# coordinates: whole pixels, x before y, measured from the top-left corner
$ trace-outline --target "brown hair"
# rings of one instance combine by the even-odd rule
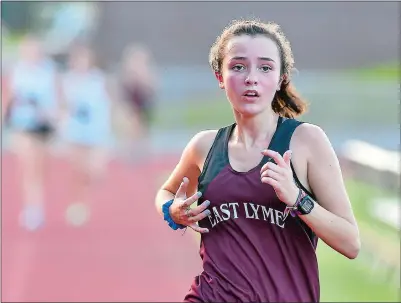
[[[277,45],[279,49],[281,60],[281,69],[280,73],[283,78],[280,90],[276,92],[272,102],[272,109],[277,113],[285,117],[292,118],[302,114],[306,111],[307,107],[306,103],[296,90],[294,86],[291,82],[291,74],[294,68],[294,59],[290,44],[283,32],[278,24],[271,22],[265,23],[258,20],[234,20],[225,28],[220,36],[218,36],[210,51],[209,58],[209,63],[214,72],[221,73],[221,68],[225,53],[225,48],[228,41],[235,36],[247,35],[252,36],[263,35],[273,40]]]

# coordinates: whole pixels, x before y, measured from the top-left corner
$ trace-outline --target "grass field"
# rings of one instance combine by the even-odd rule
[[[322,290],[321,288],[322,301],[329,302],[399,302],[400,296],[400,289],[396,285],[385,282],[385,269],[380,269],[373,274],[371,270],[371,260],[366,257],[368,252],[362,243],[361,255],[356,260],[349,260],[333,250],[320,240],[318,248],[318,255]],[[377,234],[381,235],[381,240],[393,245],[398,248],[398,252],[391,252],[399,255],[399,236],[399,232],[379,222],[369,214],[367,205],[372,197],[385,197],[394,196],[396,193],[387,193],[377,188],[352,180],[347,180],[346,185],[359,226],[361,235],[367,232],[367,229],[373,229]]]
[[[377,272],[376,275],[380,275],[380,278],[371,273],[368,262],[360,257],[355,260],[349,260],[335,252],[331,248],[320,242],[318,250],[318,256],[320,272],[321,288],[321,302],[400,302],[400,289],[394,285],[390,285],[384,282],[383,278],[384,272]]]
[[[401,73],[400,62],[391,62],[383,64],[377,66],[371,67],[362,68],[350,71],[350,74],[366,79],[385,80],[383,81],[392,80],[399,80],[401,77]]]

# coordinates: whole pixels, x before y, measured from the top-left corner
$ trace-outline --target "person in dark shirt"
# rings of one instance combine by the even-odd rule
[[[116,92],[119,100],[123,101],[123,108],[129,109],[124,114],[128,119],[128,128],[126,130],[129,134],[127,151],[136,158],[142,160],[151,155],[152,150],[150,137],[151,127],[158,91],[158,74],[155,65],[154,58],[150,50],[146,45],[138,44],[131,44],[124,49],[121,61],[121,70],[117,80]]]
[[[351,259],[357,258],[360,247],[359,231],[344,184],[338,160],[329,140],[323,130],[318,126],[294,119],[306,111],[306,103],[296,91],[291,80],[291,73],[294,67],[294,59],[289,42],[278,25],[274,23],[264,23],[257,20],[241,20],[232,22],[217,39],[210,52],[210,64],[221,88],[225,91],[234,113],[235,123],[217,130],[201,131],[192,138],[185,149],[178,164],[168,179],[157,192],[156,203],[159,212],[174,230],[189,227],[201,234],[200,256],[203,262],[203,271],[194,280],[184,299],[185,302],[318,302],[320,298],[319,274],[316,254],[317,238],[321,239],[335,250]]]

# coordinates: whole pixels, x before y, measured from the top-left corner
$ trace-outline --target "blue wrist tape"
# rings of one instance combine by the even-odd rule
[[[169,212],[169,209],[172,204],[174,200],[175,199],[172,199],[163,204],[162,209],[162,211],[164,215],[164,219],[173,230],[182,229],[186,228],[186,226],[179,224],[175,223],[172,219]]]

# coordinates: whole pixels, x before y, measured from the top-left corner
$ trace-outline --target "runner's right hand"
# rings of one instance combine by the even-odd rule
[[[180,186],[175,196],[174,201],[170,207],[170,215],[172,219],[176,224],[180,224],[191,228],[195,231],[201,233],[206,233],[210,231],[206,228],[202,228],[198,226],[197,222],[201,220],[210,215],[210,210],[206,209],[210,204],[210,201],[206,200],[200,205],[193,208],[189,207],[198,200],[201,196],[200,192],[195,193],[194,195],[188,198],[186,194],[189,182],[188,178],[184,177],[183,181]]]

